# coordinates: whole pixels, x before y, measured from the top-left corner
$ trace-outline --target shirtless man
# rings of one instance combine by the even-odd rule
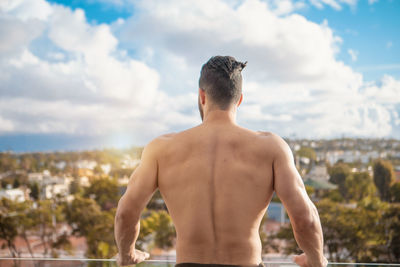
[[[301,266],[319,267],[326,266],[327,261],[323,255],[323,239],[318,212],[306,193],[302,180],[294,165],[293,155],[286,142],[277,135],[267,132],[256,132],[243,128],[236,124],[236,111],[242,100],[242,80],[241,71],[247,63],[238,62],[232,57],[215,56],[203,65],[199,82],[199,94],[198,103],[202,122],[199,126],[177,133],[160,136],[149,143],[144,149],[140,166],[133,172],[126,192],[119,202],[115,220],[115,237],[119,252],[117,259],[119,265],[135,264],[149,258],[149,254],[134,248],[140,229],[139,221],[141,213],[157,188],[163,197],[176,229],[176,267],[195,266],[218,266],[229,265],[252,266],[263,265],[261,256],[262,248],[259,233],[260,223],[275,191],[285,207],[290,218],[297,243],[305,253],[294,257],[294,261]]]

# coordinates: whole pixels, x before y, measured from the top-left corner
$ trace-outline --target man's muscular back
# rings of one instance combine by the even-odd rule
[[[139,234],[141,213],[158,187],[165,201],[177,231],[177,263],[189,263],[188,266],[198,266],[194,263],[245,265],[258,265],[261,261],[261,244],[258,229],[274,190],[285,207],[290,218],[296,240],[305,253],[295,258],[296,263],[305,267],[319,267],[327,265],[323,253],[323,241],[321,225],[317,211],[306,192],[301,178],[295,167],[291,150],[283,139],[273,134],[255,132],[239,127],[236,123],[236,111],[243,98],[241,91],[242,80],[241,71],[247,64],[238,62],[232,57],[215,56],[203,65],[199,81],[199,92],[198,103],[202,124],[194,128],[175,134],[165,135],[150,142],[143,151],[141,163],[132,175],[125,194],[119,201],[115,221],[115,235],[119,252],[117,260],[120,265],[134,264],[145,260],[150,255],[134,248]]]
[[[177,263],[184,262],[213,263],[256,265],[261,262],[261,243],[259,235],[259,225],[273,194],[272,145],[270,134],[254,132],[229,123],[217,123],[206,124],[175,134],[164,136],[157,141],[161,153],[157,155],[158,167],[158,187],[165,201],[176,228],[177,236]]]

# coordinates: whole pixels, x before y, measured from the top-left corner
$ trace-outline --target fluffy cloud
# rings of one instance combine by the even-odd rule
[[[335,35],[325,20],[322,24],[314,23],[297,14],[287,14],[282,17],[275,13],[273,3],[254,0],[248,0],[234,6],[222,1],[214,2],[212,10],[208,1],[169,1],[168,3],[160,1],[146,1],[137,6],[139,15],[133,17],[122,24],[117,31],[123,45],[145,54],[143,47],[151,47],[155,52],[152,58],[159,58],[164,56],[180,58],[185,66],[185,75],[198,75],[198,68],[211,56],[217,54],[226,54],[235,55],[238,59],[250,61],[244,72],[245,80],[244,88],[245,99],[239,115],[240,122],[254,129],[270,129],[287,136],[297,132],[297,136],[318,137],[332,137],[344,134],[358,136],[386,136],[391,134],[395,110],[390,111],[385,103],[377,103],[365,94],[367,84],[363,80],[362,75],[336,59],[342,41],[340,37]],[[130,45],[136,36],[143,36],[140,46]],[[160,61],[149,60],[149,64],[156,66]],[[339,1],[353,6],[356,1]],[[197,85],[193,81],[192,88]]]
[[[118,41],[112,33],[108,25],[91,25],[87,23],[84,12],[79,9],[74,11],[59,5],[51,5],[44,1],[27,1],[2,3],[0,19],[0,37],[2,41],[0,47],[0,115],[1,133],[59,133],[93,135],[102,135],[117,132],[130,132],[141,131],[146,121],[148,128],[160,132],[168,129],[168,120],[162,121],[163,117],[178,118],[175,124],[179,126],[181,121],[184,125],[191,116],[177,112],[186,106],[184,102],[169,109],[157,109],[161,102],[172,102],[167,95],[159,90],[159,73],[145,64],[126,55],[126,51],[118,48]],[[34,16],[27,12],[29,8],[41,10],[42,13],[33,12]],[[160,120],[148,119],[158,115]],[[40,49],[44,46],[49,49]]]
[[[384,76],[380,82],[366,83],[360,74],[336,58],[343,40],[330,29],[327,20],[318,25],[293,12],[304,7],[304,2],[247,0],[243,1],[135,1],[135,15],[125,20],[121,19],[110,25],[93,25],[88,23],[82,9],[74,10],[40,0],[3,1],[0,7],[0,54],[0,133],[20,132],[31,133],[62,133],[88,135],[100,135],[116,133],[131,133],[138,140],[146,141],[161,133],[180,130],[200,122],[197,107],[197,81],[201,65],[214,54],[234,55],[237,59],[250,62],[244,70],[244,101],[239,111],[239,122],[255,130],[270,130],[286,136],[294,134],[306,137],[331,137],[343,135],[383,137],[393,135],[393,125],[399,124],[399,108],[400,82],[389,76]],[[317,6],[329,5],[338,10],[344,4],[354,5],[356,1],[322,1],[311,1]],[[120,6],[127,1],[117,1]],[[38,12],[27,12],[29,8]]]

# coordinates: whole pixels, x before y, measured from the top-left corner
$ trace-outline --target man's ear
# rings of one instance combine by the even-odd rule
[[[239,107],[242,102],[243,98],[243,94],[242,93],[238,102],[237,107]]]
[[[206,96],[205,90],[204,90],[200,88],[199,89],[199,96],[201,104],[203,105],[205,104]]]

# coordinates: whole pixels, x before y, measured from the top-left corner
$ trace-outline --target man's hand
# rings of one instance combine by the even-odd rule
[[[300,254],[302,255],[297,255],[293,257],[293,261],[297,264],[302,267],[326,267],[328,263],[327,259],[324,257],[323,256],[322,262],[318,263],[310,263],[305,253]]]
[[[125,266],[139,263],[149,258],[150,257],[149,253],[145,252],[136,249],[128,256],[121,256],[119,253],[116,258],[117,260],[117,264],[120,266]]]

